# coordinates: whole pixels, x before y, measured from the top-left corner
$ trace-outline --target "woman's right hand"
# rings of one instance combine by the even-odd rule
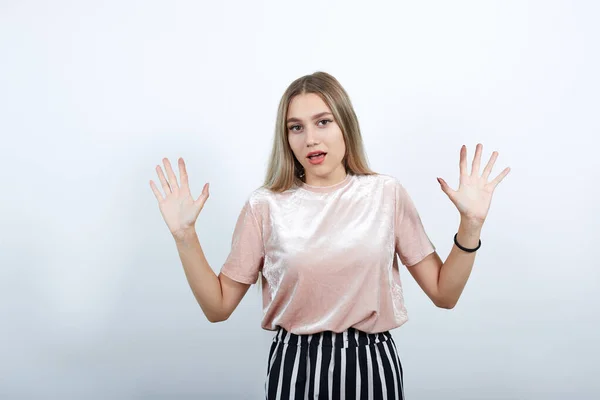
[[[181,187],[177,184],[177,179],[175,175],[168,159],[164,157],[163,161],[168,177],[167,181],[159,164],[155,167],[166,196],[165,198],[152,180],[150,180],[150,185],[158,201],[160,211],[170,231],[176,239],[181,238],[188,232],[195,230],[195,223],[205,203],[209,196],[209,183],[205,184],[201,194],[197,200],[193,200],[188,183],[188,177],[184,162],[182,158],[178,160],[181,183]]]

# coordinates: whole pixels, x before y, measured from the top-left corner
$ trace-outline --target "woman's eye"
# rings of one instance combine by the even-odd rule
[[[294,126],[290,126],[288,129],[292,131],[293,131],[297,130],[294,128],[299,128],[299,125],[292,125]]]
[[[333,121],[329,120],[326,119],[324,120],[319,121],[319,123],[325,123],[323,122],[329,123]],[[325,125],[327,124],[322,124]]]

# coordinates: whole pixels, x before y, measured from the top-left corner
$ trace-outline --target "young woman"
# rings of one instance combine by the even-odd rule
[[[404,399],[403,369],[390,331],[408,321],[399,274],[398,258],[408,269],[418,284],[437,307],[451,309],[457,303],[472,269],[482,227],[487,215],[494,189],[510,171],[508,167],[492,181],[487,181],[498,154],[494,152],[480,176],[481,143],[477,145],[471,171],[467,172],[466,147],[460,149],[460,184],[456,192],[442,179],[438,178],[439,185],[459,211],[461,218],[450,255],[443,263],[426,233],[416,208],[405,188],[393,177],[375,173],[368,167],[358,122],[348,95],[336,79],[329,74],[319,72],[296,79],[286,90],[279,105],[273,148],[264,185],[250,194],[241,211],[234,230],[231,251],[218,276],[207,263],[195,231],[195,222],[210,193],[206,183],[198,199],[192,199],[184,160],[178,159],[181,187],[168,160],[163,158],[167,178],[159,165],[156,170],[166,196],[150,181],[164,219],[175,239],[188,282],[207,319],[212,322],[227,321],[253,282],[262,285],[263,311],[262,328],[275,332],[269,355],[265,387],[266,399]]]

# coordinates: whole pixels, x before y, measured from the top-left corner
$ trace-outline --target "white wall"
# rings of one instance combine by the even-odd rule
[[[264,2],[112,1],[95,2],[4,1],[0,3],[0,226],[0,398],[123,399],[261,399],[271,333],[260,329],[260,298],[254,286],[229,321],[219,324],[208,324],[188,288],[175,247],[148,183],[162,157],[186,159],[195,196],[206,181],[211,182],[211,196],[197,223],[200,239],[213,269],[218,272],[228,252],[234,223],[248,193],[261,184],[270,149],[277,103],[288,83],[300,76],[322,69],[335,75],[350,93],[361,123],[369,157],[374,169],[400,178],[414,198],[427,230],[445,260],[460,218],[457,211],[438,186],[437,175],[457,187],[459,146],[468,145],[470,163],[476,143],[483,142],[485,163],[494,149],[500,153],[493,176],[509,165],[513,170],[496,190],[472,276],[457,307],[451,311],[436,309],[402,267],[410,322],[393,332],[404,364],[407,399],[593,399],[598,392],[599,273],[598,268],[600,102],[598,1],[456,1],[382,2],[342,1]]]

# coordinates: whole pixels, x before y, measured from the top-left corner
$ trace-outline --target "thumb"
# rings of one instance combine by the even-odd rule
[[[204,205],[209,196],[209,183],[206,183],[204,186],[202,191],[200,195],[196,201],[194,202],[202,209]]]
[[[442,190],[451,200],[454,196],[455,191],[449,187],[449,186],[446,182],[446,181],[441,178],[438,177],[437,179],[440,184]]]

